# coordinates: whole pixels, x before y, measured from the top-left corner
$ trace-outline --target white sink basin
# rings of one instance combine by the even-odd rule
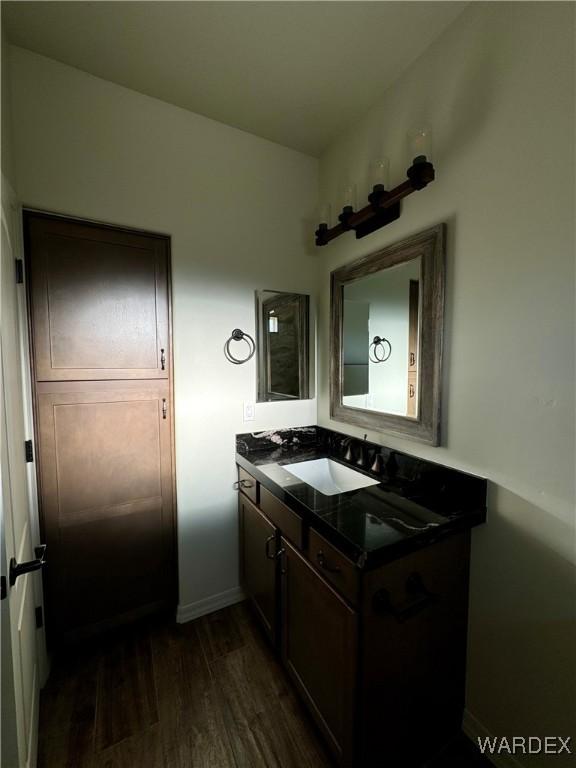
[[[282,466],[285,471],[311,486],[325,495],[333,495],[362,488],[377,484],[380,482],[329,459],[324,458],[296,463]]]

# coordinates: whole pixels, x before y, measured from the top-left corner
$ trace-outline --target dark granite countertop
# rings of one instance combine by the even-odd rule
[[[389,561],[453,533],[486,522],[486,480],[472,475],[316,426],[237,436],[237,463],[256,478],[259,482],[288,506],[303,516],[305,523],[316,529],[362,568],[368,569]],[[327,496],[289,473],[290,464],[322,458],[329,458],[380,482],[368,487]]]

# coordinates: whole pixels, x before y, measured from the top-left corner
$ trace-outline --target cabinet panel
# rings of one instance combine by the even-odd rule
[[[282,558],[283,637],[282,652],[284,663],[341,765],[351,764],[354,718],[354,701],[356,666],[357,615],[334,591],[287,541],[282,539],[284,554]]]
[[[312,528],[309,535],[309,559],[321,572],[324,578],[328,581],[348,600],[353,604],[357,603],[359,587],[359,578],[355,565]]]
[[[361,686],[359,743],[363,768],[381,768],[383,742],[392,765],[419,766],[459,733],[464,705],[469,549],[470,533],[466,531],[412,553],[366,575],[364,588],[363,635],[364,672]],[[416,728],[419,738],[413,739]]]
[[[175,566],[173,527],[171,421],[163,415],[169,389],[168,382],[73,382],[44,385],[37,392],[41,503],[45,539],[48,546],[49,562],[46,572],[48,588],[48,626],[53,637],[73,638],[164,605],[173,606]]]
[[[31,304],[35,358],[36,381],[168,378],[169,329],[168,310],[168,256],[166,239],[62,219],[28,214],[26,221],[30,258]]]
[[[239,496],[241,577],[243,589],[251,599],[269,637],[274,644],[277,636],[277,560],[276,556],[278,541],[277,529],[241,492]]]
[[[302,519],[265,488],[260,486],[260,507],[266,514],[278,527],[283,535],[292,541],[298,548],[302,548]]]
[[[250,500],[256,504],[258,503],[258,483],[251,475],[238,466],[238,481],[240,489]]]

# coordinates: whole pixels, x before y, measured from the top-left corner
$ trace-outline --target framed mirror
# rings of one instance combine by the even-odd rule
[[[331,272],[331,415],[333,419],[372,429],[393,433],[434,445],[440,442],[441,375],[444,305],[445,253],[445,225],[441,224]]]
[[[309,399],[309,390],[308,342],[309,336],[309,297],[305,295],[268,290],[256,291],[256,340],[258,355],[257,360],[258,402],[288,400]]]

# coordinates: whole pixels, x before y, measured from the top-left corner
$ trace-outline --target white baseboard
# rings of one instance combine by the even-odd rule
[[[186,605],[179,605],[177,609],[176,619],[178,623],[185,623],[192,620],[239,602],[245,599],[245,595],[240,587],[236,587],[225,591]]]
[[[465,710],[462,725],[462,730],[473,743],[478,747],[478,738],[484,739],[487,738],[494,738],[494,736],[478,719],[467,710]],[[524,768],[517,758],[508,754],[491,754],[486,751],[483,756],[497,768]]]

